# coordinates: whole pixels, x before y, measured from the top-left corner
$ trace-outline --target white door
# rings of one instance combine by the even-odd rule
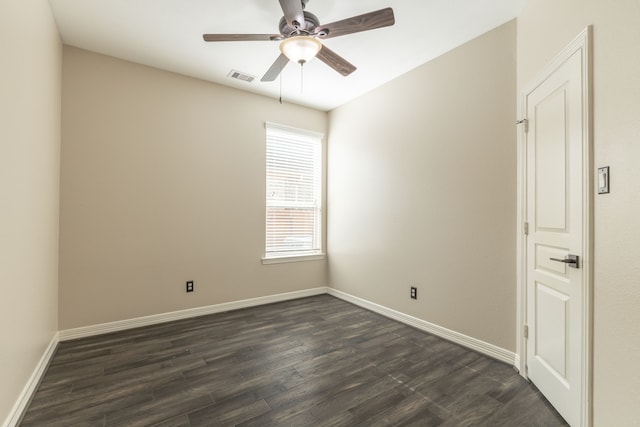
[[[588,98],[586,79],[585,49],[573,49],[525,92],[524,107],[527,121],[524,135],[526,155],[526,218],[528,229],[526,240],[526,313],[527,330],[526,351],[527,375],[571,426],[583,425],[584,362],[585,336],[589,332],[585,317],[585,287],[588,283],[588,273],[584,261],[587,254],[588,220],[589,177]]]

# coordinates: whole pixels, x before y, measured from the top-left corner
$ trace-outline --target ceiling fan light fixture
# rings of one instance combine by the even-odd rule
[[[322,48],[322,43],[318,40],[310,36],[295,36],[286,39],[280,43],[280,49],[282,53],[294,62],[303,64],[313,59]]]

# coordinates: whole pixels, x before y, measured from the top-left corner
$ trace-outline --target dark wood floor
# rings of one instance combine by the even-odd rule
[[[566,424],[535,388],[520,377],[511,366],[326,295],[174,322],[61,343],[23,419],[22,426],[234,426],[476,426],[560,426]]]

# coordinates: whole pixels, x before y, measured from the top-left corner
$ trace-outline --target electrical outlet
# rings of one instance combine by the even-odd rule
[[[193,292],[194,290],[194,281],[187,281],[186,284],[186,292]]]
[[[417,299],[417,288],[413,286],[411,286],[410,289],[410,295],[411,299]]]

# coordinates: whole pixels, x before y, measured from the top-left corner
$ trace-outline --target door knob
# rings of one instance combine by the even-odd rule
[[[579,268],[579,257],[580,256],[568,254],[564,259],[554,258],[550,258],[550,261],[551,260],[564,263],[568,265],[568,267],[575,268]]]

